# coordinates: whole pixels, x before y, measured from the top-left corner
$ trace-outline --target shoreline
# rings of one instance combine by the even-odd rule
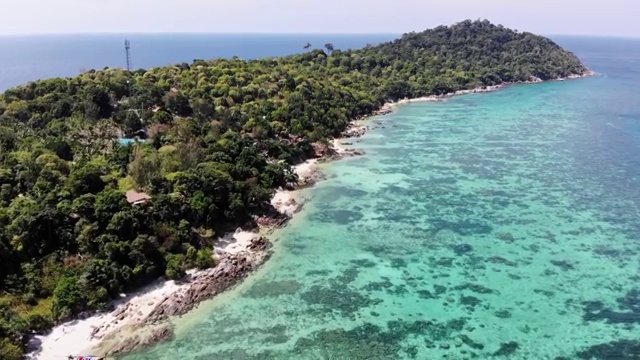
[[[409,103],[428,101],[441,101],[450,97],[475,93],[494,92],[515,84],[540,83],[542,79],[534,79],[528,82],[506,83],[443,94],[388,102],[371,114],[351,121],[340,137],[331,140],[331,145],[312,158],[292,167],[301,181],[291,190],[277,189],[271,200],[271,206],[285,218],[276,223],[262,224],[257,230],[248,231],[238,228],[235,232],[226,234],[217,240],[214,249],[220,263],[213,268],[202,270],[188,270],[186,278],[179,281],[159,280],[112,302],[109,306],[112,310],[83,317],[58,325],[45,335],[34,335],[29,342],[30,351],[25,357],[30,360],[47,359],[71,355],[76,356],[97,354],[103,356],[123,355],[173,338],[172,317],[180,316],[198,306],[202,302],[234,286],[265,262],[270,256],[270,241],[262,235],[275,227],[282,226],[300,210],[304,204],[299,195],[300,190],[313,185],[324,177],[317,167],[318,163],[364,154],[357,150],[345,148],[342,143],[350,138],[363,136],[369,128],[364,122],[371,117],[388,114],[396,110],[398,106]],[[591,70],[584,74],[549,80],[558,81],[588,77],[595,75]]]
[[[588,70],[587,72],[581,75],[573,74],[567,77],[561,77],[547,80],[543,80],[539,78],[533,78],[527,81],[509,82],[505,82],[497,85],[483,86],[465,90],[460,90],[440,95],[433,95],[415,98],[406,98],[393,102],[386,103],[378,112],[383,111],[393,111],[394,108],[400,105],[416,102],[433,101],[441,101],[456,96],[481,93],[493,92],[501,90],[513,85],[518,85],[535,84],[547,82],[571,80],[595,76],[595,72]],[[387,113],[376,115],[383,115]]]
[[[416,102],[425,102],[444,101],[449,98],[463,95],[485,93],[498,91],[514,85],[519,85],[536,84],[548,82],[572,80],[596,76],[598,74],[592,70],[588,70],[581,75],[573,74],[567,77],[560,77],[547,80],[543,80],[539,78],[534,78],[528,81],[511,82],[507,82],[497,85],[483,86],[470,89],[456,91],[440,95],[432,95],[414,98],[405,98],[394,101],[389,101],[383,104],[380,108],[369,115],[352,120],[347,129],[343,132],[342,137],[337,139],[343,140],[350,138],[363,136],[368,128],[362,122],[371,117],[387,115],[393,112],[400,106]]]
[[[181,315],[196,307],[198,303],[230,288],[256,269],[269,258],[270,241],[262,235],[285,223],[305,204],[298,196],[301,189],[318,181],[320,175],[316,168],[319,158],[312,158],[294,166],[293,169],[298,175],[302,183],[292,190],[277,189],[271,201],[272,205],[278,213],[285,216],[285,221],[275,224],[260,225],[258,229],[249,231],[238,228],[235,232],[225,234],[216,240],[214,251],[219,260],[217,265],[209,269],[200,270],[194,269],[188,270],[185,278],[178,281],[159,279],[148,285],[128,294],[122,294],[120,299],[112,300],[108,306],[110,310],[81,315],[75,319],[55,326],[46,334],[32,336],[28,344],[29,352],[25,358],[31,360],[42,360],[71,355],[76,356],[97,354],[102,355],[121,355],[174,337],[170,317]]]

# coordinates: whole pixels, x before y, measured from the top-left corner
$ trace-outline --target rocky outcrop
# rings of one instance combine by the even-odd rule
[[[254,217],[254,220],[258,227],[265,229],[274,229],[283,227],[287,222],[291,218],[285,214],[273,210],[267,214],[259,216]]]
[[[265,237],[260,237],[253,239],[247,249],[255,253],[258,252],[265,252],[270,249],[272,245],[269,239]],[[255,259],[254,258],[254,262],[258,262],[255,260],[259,260],[260,263],[266,261],[269,255],[269,254],[264,253],[260,259]]]
[[[367,126],[359,124],[352,122],[348,127],[341,135],[341,137],[345,138],[349,138],[360,137],[368,130]],[[384,113],[384,114],[391,112],[391,108],[389,108],[388,112]]]
[[[309,171],[310,172],[300,179],[300,183],[299,188],[303,188],[312,186],[316,184],[318,182],[326,179],[326,176],[320,169],[314,168]]]
[[[182,315],[193,309],[197,304],[230,288],[241,280],[265,261],[269,256],[268,250],[271,244],[267,238],[260,237],[252,240],[248,248],[254,251],[245,251],[235,254],[225,254],[218,265],[211,270],[201,273],[194,277],[186,291],[172,294],[160,302],[145,320],[148,325],[163,321],[172,316]]]
[[[330,147],[329,147],[325,144],[317,142],[313,142],[312,145],[314,152],[314,157],[316,158],[320,158],[325,156],[330,151]]]
[[[145,331],[141,334],[132,334],[131,336],[127,336],[122,342],[116,344],[109,353],[111,355],[115,355],[131,353],[135,350],[139,350],[150,347],[158,343],[171,340],[175,337],[173,329],[168,323]]]
[[[265,237],[255,237],[244,250],[234,254],[224,253],[218,265],[213,268],[193,274],[188,280],[188,284],[183,290],[172,293],[162,299],[144,319],[126,330],[116,332],[102,339],[102,344],[100,348],[106,349],[109,355],[120,355],[151,346],[174,338],[173,324],[169,321],[170,317],[183,315],[194,308],[201,302],[227,290],[238,283],[267,260],[271,254],[271,242]],[[125,315],[127,308],[123,307],[114,315],[118,318]]]
[[[391,103],[385,103],[381,108],[373,112],[373,114],[374,116],[379,115],[386,115],[392,112],[393,112],[393,104]]]

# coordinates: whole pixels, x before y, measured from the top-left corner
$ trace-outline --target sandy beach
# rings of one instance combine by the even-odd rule
[[[102,339],[111,334],[141,323],[161,300],[170,294],[180,291],[185,288],[187,284],[179,284],[174,281],[158,281],[131,294],[126,295],[111,304],[116,308],[110,312],[98,314],[84,319],[71,321],[55,327],[49,334],[36,336],[30,341],[30,346],[40,346],[40,350],[27,355],[28,359],[46,360],[59,358],[71,355],[75,356],[82,355],[93,355],[88,353],[91,349],[99,345]],[[193,275],[196,271],[190,271],[187,275]]]
[[[272,206],[281,213],[291,217],[300,209],[302,205],[301,201],[297,195],[300,190],[288,190],[278,189],[271,201]],[[312,174],[316,167],[317,163],[317,159],[310,159],[293,167],[300,180],[303,179]]]

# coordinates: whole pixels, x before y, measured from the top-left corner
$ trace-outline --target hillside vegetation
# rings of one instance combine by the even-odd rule
[[[290,166],[314,154],[312,144],[340,135],[351,119],[368,115],[388,101],[539,78],[544,80],[586,73],[580,60],[548,39],[528,33],[520,33],[483,21],[469,21],[406,35],[395,41],[357,50],[339,50],[328,44],[322,49],[286,57],[248,61],[238,59],[203,61],[131,72],[117,69],[90,71],[73,78],[41,80],[11,89],[0,96],[0,323],[0,359],[20,359],[27,331],[41,331],[84,310],[100,308],[110,299],[161,276],[180,278],[188,267],[213,267],[212,246],[215,238],[227,228],[253,222],[255,217],[268,211],[274,189],[298,181]],[[133,206],[124,197],[129,188],[148,193],[153,200]],[[121,146],[118,137],[138,135],[147,141]]]

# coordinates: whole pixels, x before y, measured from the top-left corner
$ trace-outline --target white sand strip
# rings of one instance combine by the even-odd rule
[[[114,301],[115,311],[98,314],[85,319],[67,322],[56,327],[48,334],[43,336],[37,335],[30,341],[30,345],[41,349],[27,355],[27,359],[49,360],[67,356],[93,355],[98,356],[103,354],[88,354],[87,352],[99,345],[102,339],[125,328],[138,325],[147,317],[158,303],[170,294],[187,288],[187,284],[178,284],[172,281],[158,281],[135,292]],[[193,275],[196,271],[189,271],[188,274]]]
[[[301,205],[297,190],[292,191],[288,190],[278,189],[271,201],[272,206],[279,212],[286,215],[291,216],[297,212]],[[317,159],[311,159],[293,167],[294,171],[298,176],[301,179],[311,174],[315,169],[317,165]]]

